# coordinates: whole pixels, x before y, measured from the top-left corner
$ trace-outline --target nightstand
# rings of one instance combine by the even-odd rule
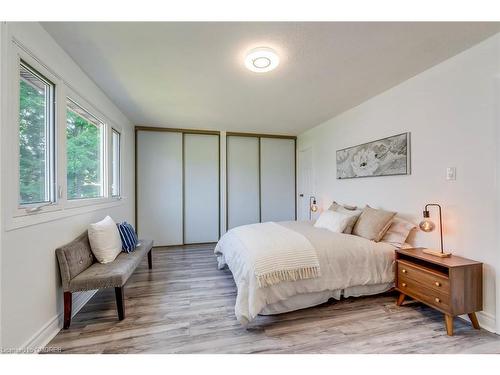
[[[447,258],[441,258],[423,253],[423,248],[411,248],[396,250],[396,288],[400,293],[396,304],[400,307],[407,295],[445,314],[446,329],[449,336],[453,336],[453,320],[456,315],[468,314],[474,329],[480,329],[475,312],[482,310],[482,263],[453,255]]]

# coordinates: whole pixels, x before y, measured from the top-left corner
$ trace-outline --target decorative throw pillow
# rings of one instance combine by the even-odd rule
[[[395,217],[392,221],[389,228],[382,238],[381,242],[389,243],[401,249],[405,244],[406,239],[408,238],[409,234],[416,226],[412,223],[397,217]]]
[[[91,249],[98,262],[103,263],[108,263],[113,261],[121,252],[121,239],[115,222],[107,215],[103,220],[89,225],[88,232],[89,241],[91,246]]]
[[[317,228],[324,228],[336,233],[342,233],[345,229],[348,223],[351,218],[349,215],[339,212],[329,210],[325,210],[327,211],[322,212],[320,216],[314,225]]]
[[[373,209],[367,205],[363,210],[353,229],[352,234],[377,242],[379,242],[391,224],[392,220],[396,213],[378,209]]]
[[[330,207],[329,206],[329,210],[342,213],[349,215],[350,215],[351,218],[347,224],[345,229],[344,229],[343,233],[347,234],[351,234],[352,230],[362,211],[361,210],[357,210],[356,206],[341,205],[334,201]]]
[[[357,206],[355,206],[344,204],[340,204],[335,201],[334,200],[329,208],[331,210],[335,210],[336,207],[341,207],[347,210],[348,210],[352,211],[357,210]],[[360,211],[361,213],[361,210]]]
[[[132,225],[126,222],[116,224],[120,235],[122,246],[122,250],[127,253],[133,252],[138,245],[138,238],[134,228]]]

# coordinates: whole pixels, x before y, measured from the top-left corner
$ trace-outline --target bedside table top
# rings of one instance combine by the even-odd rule
[[[447,258],[440,258],[429,254],[423,253],[424,248],[409,248],[407,249],[397,249],[396,252],[400,254],[408,256],[427,261],[428,262],[443,266],[450,268],[467,266],[472,265],[481,264],[483,263],[479,262],[465,258],[453,255]]]

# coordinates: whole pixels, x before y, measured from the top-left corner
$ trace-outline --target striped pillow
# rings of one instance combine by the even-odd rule
[[[138,245],[138,238],[135,230],[132,225],[126,222],[116,224],[118,229],[122,243],[122,251],[129,253],[135,250]]]

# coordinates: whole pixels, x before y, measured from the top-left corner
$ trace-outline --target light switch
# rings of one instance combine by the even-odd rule
[[[454,167],[448,167],[446,171],[446,180],[451,181],[455,181],[456,179],[456,168]]]

